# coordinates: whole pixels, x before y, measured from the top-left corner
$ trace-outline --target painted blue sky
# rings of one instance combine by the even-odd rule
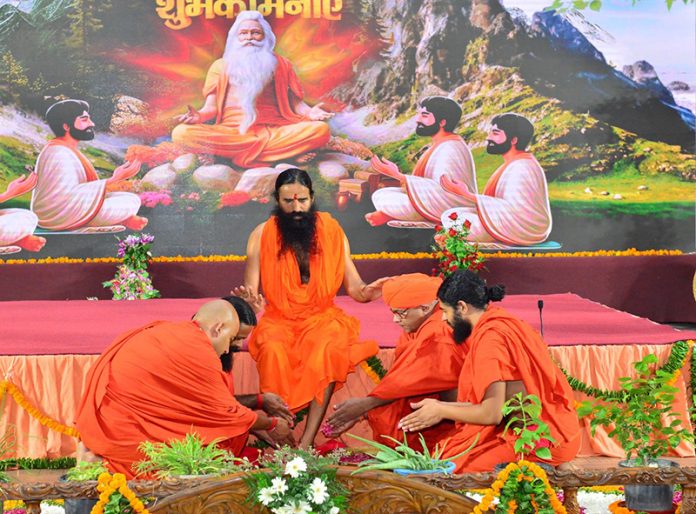
[[[664,0],[639,0],[634,7],[631,0],[603,0],[602,8],[598,13],[586,8],[582,13],[589,21],[601,27],[615,38],[614,43],[606,44],[593,42],[609,61],[620,69],[624,65],[643,59],[653,64],[659,74],[678,74],[685,73],[689,75],[696,73],[696,4],[683,5],[682,0],[675,0],[672,8],[668,11]],[[532,14],[551,4],[553,0],[504,0],[505,7],[519,7],[531,18]]]

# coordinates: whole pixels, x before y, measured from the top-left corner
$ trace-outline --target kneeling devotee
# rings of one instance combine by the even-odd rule
[[[348,240],[338,222],[328,214],[315,209],[311,178],[306,171],[294,168],[279,173],[275,185],[276,207],[271,218],[257,227],[248,239],[244,286],[233,289],[235,293],[260,309],[264,301],[258,292],[261,285],[269,303],[249,341],[249,352],[256,362],[259,373],[261,390],[278,393],[294,412],[309,405],[306,426],[299,443],[303,449],[312,445],[334,390],[346,381],[347,375],[354,371],[355,365],[377,353],[379,348],[374,341],[360,342],[360,322],[334,305],[334,299],[342,284],[348,296],[359,302],[367,302],[380,298],[385,277],[369,284],[363,282],[351,258]]]
[[[412,404],[416,411],[400,420],[400,427],[406,431],[418,431],[447,419],[455,421],[457,426],[442,440],[448,443],[443,457],[454,456],[470,447],[478,435],[478,440],[470,452],[456,459],[456,472],[492,471],[496,464],[513,461],[516,457],[514,449],[515,437],[510,430],[504,435],[502,407],[506,400],[518,392],[538,396],[542,405],[541,418],[549,427],[555,442],[551,448],[552,459],[548,463],[555,465],[572,460],[579,450],[581,434],[572,391],[564,375],[552,359],[546,345],[538,333],[525,322],[516,318],[501,308],[490,306],[488,302],[502,300],[505,289],[499,285],[487,287],[485,281],[471,271],[459,270],[445,280],[437,293],[441,307],[448,323],[452,326],[455,342],[467,345],[467,352],[459,381],[457,402],[449,403],[428,399]]]
[[[122,335],[100,356],[89,372],[76,422],[83,443],[93,453],[103,458],[111,471],[123,473],[128,477],[133,477],[132,464],[145,457],[137,448],[143,441],[162,442],[183,438],[189,433],[196,433],[207,443],[223,438],[223,446],[237,456],[244,446],[251,430],[266,430],[278,444],[293,444],[291,428],[286,419],[270,417],[263,413],[256,413],[238,402],[232,394],[228,375],[223,372],[219,356],[229,351],[235,339],[246,336],[251,330],[251,326],[241,325],[233,305],[223,299],[204,303],[191,321],[175,322],[157,321]]]
[[[339,435],[353,426],[365,413],[376,441],[392,446],[393,442],[381,436],[389,436],[403,442],[404,434],[398,426],[399,420],[412,411],[410,404],[428,398],[455,399],[457,383],[464,359],[463,347],[454,343],[452,330],[442,316],[442,312],[438,305],[437,291],[443,280],[418,273],[399,276],[389,280],[383,285],[383,299],[394,315],[393,321],[403,329],[395,349],[395,361],[383,379],[367,397],[349,399],[335,407],[336,411],[329,419],[334,435]],[[429,448],[433,448],[436,442],[454,426],[448,419],[420,432],[406,433],[410,447],[420,448],[419,433],[423,435]]]

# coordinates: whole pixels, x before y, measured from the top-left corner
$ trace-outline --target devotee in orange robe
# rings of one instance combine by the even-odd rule
[[[243,406],[232,394],[229,375],[223,372],[219,356],[227,352],[251,331],[251,326],[240,325],[234,306],[223,298],[203,304],[191,321],[177,322],[157,321],[122,335],[107,348],[89,371],[76,421],[82,442],[89,451],[103,459],[111,471],[123,473],[128,477],[133,477],[132,464],[145,457],[137,448],[143,441],[164,442],[183,438],[189,433],[196,433],[207,443],[222,438],[224,446],[238,456],[251,430],[267,430],[270,437],[281,444],[292,444],[291,427],[286,419],[271,417]]]
[[[328,143],[330,136],[329,126],[323,122],[334,115],[321,109],[320,104],[311,107],[303,101],[303,90],[290,62],[273,51],[276,40],[270,26],[258,11],[244,11],[238,15],[230,30],[223,58],[214,62],[209,69],[203,90],[205,105],[198,111],[190,107],[187,113],[177,118],[180,123],[172,132],[172,140],[194,152],[213,154],[228,158],[236,165],[245,168],[263,166],[307,153]],[[204,122],[215,119],[215,125],[209,125]]]
[[[375,441],[394,446],[383,434],[403,442],[404,434],[398,426],[399,420],[412,411],[410,404],[426,398],[438,398],[452,392],[451,400],[457,396],[455,391],[463,362],[463,348],[454,343],[451,327],[442,318],[442,312],[438,305],[437,291],[443,280],[420,273],[400,275],[384,283],[383,298],[394,314],[393,321],[404,329],[395,347],[395,360],[386,375],[367,397],[348,399],[335,407],[336,411],[329,419],[334,435],[339,435],[353,426],[366,413]],[[437,441],[454,426],[450,420],[443,421],[420,432],[407,433],[408,445],[414,448],[421,448],[419,434],[423,435],[428,447],[432,449]]]
[[[291,410],[296,411],[309,404],[306,427],[299,444],[302,448],[312,445],[334,389],[341,386],[358,363],[376,354],[379,348],[375,342],[361,342],[359,338],[360,322],[334,305],[334,299],[342,284],[348,296],[359,302],[367,302],[380,298],[383,278],[369,284],[364,283],[350,257],[350,247],[342,228],[329,214],[315,210],[311,179],[305,171],[294,168],[283,171],[277,178],[275,185],[276,207],[271,218],[253,231],[248,242],[244,286],[233,289],[233,293],[242,297],[258,309],[262,309],[265,301],[258,292],[261,285],[269,304],[249,340],[249,352],[257,363],[262,391],[273,391],[285,399]]]
[[[446,419],[455,420],[456,426],[443,440],[447,445],[444,457],[454,456],[465,450],[478,439],[471,451],[455,460],[457,472],[492,471],[497,464],[516,460],[514,449],[515,437],[510,429],[505,436],[502,407],[506,399],[518,392],[535,395],[540,399],[542,407],[541,420],[548,424],[555,442],[550,447],[552,458],[548,463],[554,465],[573,460],[580,448],[580,429],[571,389],[561,370],[553,361],[546,345],[538,333],[525,322],[514,317],[501,308],[489,306],[489,302],[502,300],[505,289],[499,285],[488,287],[482,279],[469,270],[459,270],[444,281],[438,292],[441,307],[448,322],[452,326],[455,342],[466,344],[467,352],[459,381],[457,402],[449,403],[428,399],[413,404],[414,412],[404,417],[400,422],[401,428],[407,431],[420,430]]]

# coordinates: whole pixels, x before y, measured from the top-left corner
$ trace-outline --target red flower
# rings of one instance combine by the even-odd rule
[[[467,230],[471,228],[471,222],[469,220],[465,220],[465,221],[463,225]]]
[[[453,228],[450,228],[448,232],[449,236],[453,237],[457,235],[457,231]]]
[[[458,216],[456,212],[452,212],[448,217],[452,220],[457,220],[458,218]]]
[[[435,227],[435,231],[438,232],[442,230],[442,226],[440,225],[436,225]]]

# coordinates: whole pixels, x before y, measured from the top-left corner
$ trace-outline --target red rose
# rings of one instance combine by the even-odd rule
[[[463,224],[466,229],[470,229],[471,227],[471,222],[469,220],[465,220],[464,224]]]
[[[449,236],[453,237],[457,235],[457,231],[453,228],[450,228],[448,232]]]
[[[456,212],[452,212],[448,217],[452,220],[457,220],[458,218],[458,216]]]
[[[441,231],[443,227],[440,225],[436,225],[434,229],[435,229],[436,233],[437,232]]]

